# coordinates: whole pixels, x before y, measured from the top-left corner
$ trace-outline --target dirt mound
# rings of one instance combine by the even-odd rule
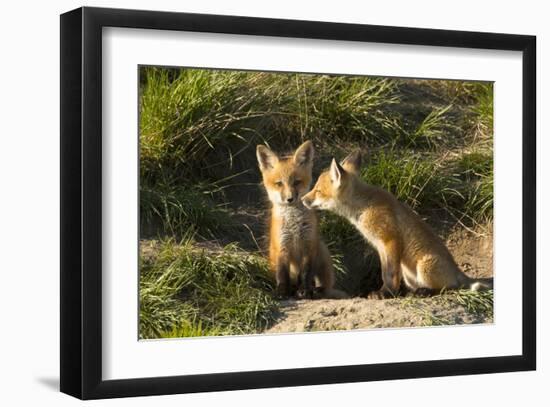
[[[470,312],[462,305],[455,301],[453,295],[449,294],[427,298],[403,298],[383,300],[374,300],[359,298],[344,300],[288,300],[281,303],[280,314],[275,323],[266,333],[299,332],[379,328],[467,324],[482,323],[493,323],[493,317],[489,314]]]
[[[476,278],[484,278],[493,277],[493,226],[491,222],[480,226],[474,230],[456,229],[448,237],[446,243],[457,263],[462,270],[471,277]]]

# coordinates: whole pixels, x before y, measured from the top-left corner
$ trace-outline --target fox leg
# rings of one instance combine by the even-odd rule
[[[376,299],[382,299],[396,296],[398,294],[400,287],[402,275],[401,264],[401,246],[398,241],[393,240],[383,244],[383,247],[379,249],[379,253],[381,264],[383,285],[379,291],[376,291],[369,294],[369,298]]]
[[[305,256],[303,260],[301,265],[300,276],[300,281],[301,287],[298,293],[298,297],[311,299],[313,296],[314,278],[313,259],[309,256]]]
[[[335,281],[335,275],[331,257],[329,251],[324,242],[320,242],[320,246],[318,250],[318,254],[314,260],[314,271],[317,289],[318,288],[321,290],[329,290],[333,288]]]
[[[280,256],[275,263],[274,269],[276,281],[276,293],[279,298],[285,298],[289,297],[291,292],[290,269],[290,265],[289,261],[288,256]]]

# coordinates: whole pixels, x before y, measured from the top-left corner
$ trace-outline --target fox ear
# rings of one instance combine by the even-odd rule
[[[313,164],[314,148],[312,142],[308,140],[308,141],[304,142],[300,147],[298,147],[294,154],[293,159],[296,164],[300,166],[309,166]]]
[[[358,175],[362,163],[361,150],[357,149],[351,153],[342,161],[341,165],[347,172]]]
[[[258,145],[256,153],[259,164],[261,171],[264,171],[273,168],[279,160],[276,154],[264,145]]]
[[[341,184],[342,177],[345,171],[335,159],[333,158],[330,168],[329,172],[331,181],[335,187],[339,187]]]

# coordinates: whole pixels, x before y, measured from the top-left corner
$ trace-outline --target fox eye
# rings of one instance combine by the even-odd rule
[[[281,187],[283,185],[282,181],[276,181],[275,184],[277,187]]]
[[[294,186],[298,186],[301,182],[301,180],[295,180],[293,183]]]

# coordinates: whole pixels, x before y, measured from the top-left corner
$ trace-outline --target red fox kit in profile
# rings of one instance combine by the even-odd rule
[[[302,198],[305,206],[334,212],[348,219],[376,249],[380,257],[383,285],[380,290],[370,295],[371,298],[382,298],[397,295],[402,278],[407,287],[414,291],[452,289],[467,287],[473,290],[491,288],[491,284],[472,279],[460,271],[452,256],[445,245],[423,220],[407,206],[399,201],[389,192],[361,181],[358,176],[361,163],[361,155],[359,151],[354,151],[340,165],[333,159],[329,170],[322,173],[313,189]]]
[[[334,296],[334,272],[330,253],[320,237],[318,222],[315,212],[305,207],[300,199],[309,190],[312,178],[314,149],[311,141],[306,141],[289,157],[280,157],[264,145],[257,145],[257,157],[265,188],[272,205],[269,232],[269,259],[271,271],[275,274],[278,296],[287,297],[295,291],[294,287],[299,287],[298,295],[312,299],[314,291],[323,296]]]

